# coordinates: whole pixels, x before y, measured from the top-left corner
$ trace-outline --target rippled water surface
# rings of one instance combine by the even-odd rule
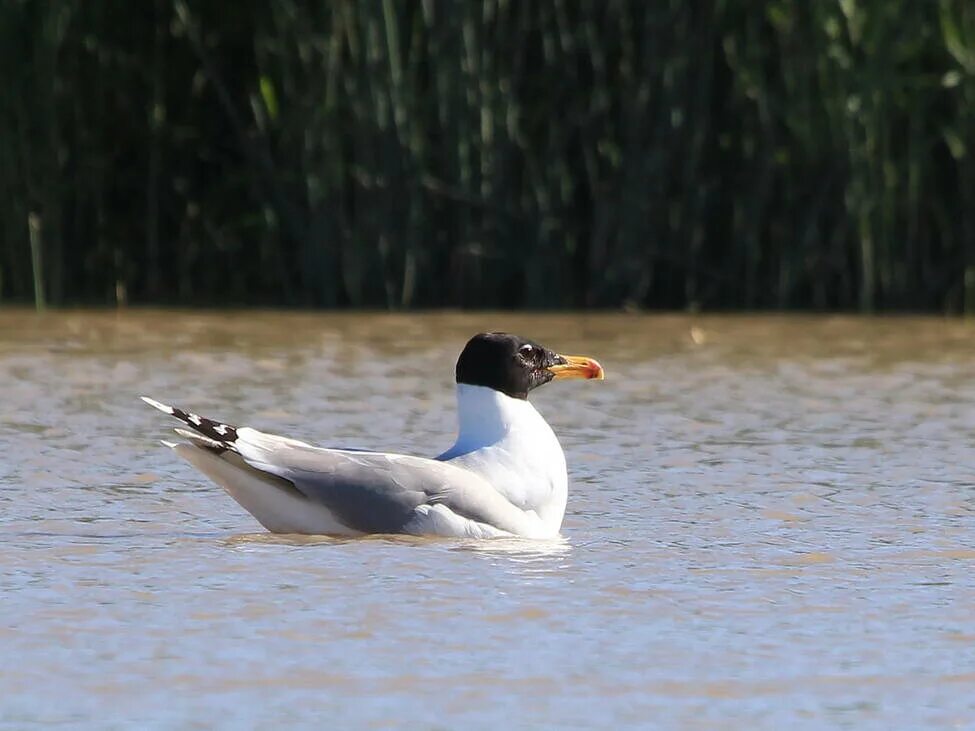
[[[0,727],[15,729],[52,724],[89,728],[278,727],[808,729],[975,728],[975,325],[957,321],[906,319],[460,315],[191,314],[164,312],[31,314],[0,309]],[[562,543],[301,539],[268,535],[224,493],[158,444],[172,424],[136,399],[143,392],[209,415],[325,444],[436,454],[453,440],[453,361],[470,333],[509,328],[560,350],[597,356],[606,368],[607,381],[550,383],[532,398],[563,440],[570,471],[570,495]]]

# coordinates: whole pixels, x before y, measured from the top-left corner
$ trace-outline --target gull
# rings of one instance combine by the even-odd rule
[[[560,355],[533,341],[509,333],[477,333],[464,347],[455,368],[459,430],[455,444],[434,459],[393,453],[316,447],[298,440],[219,422],[143,396],[144,402],[184,422],[174,430],[188,442],[162,442],[220,486],[265,528],[274,533],[344,536],[375,534],[403,534],[474,538],[518,537],[543,539],[558,537],[566,506],[568,483],[565,455],[551,427],[528,400],[529,391],[557,379],[604,379],[604,369],[592,357]]]

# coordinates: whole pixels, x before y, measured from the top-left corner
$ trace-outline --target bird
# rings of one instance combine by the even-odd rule
[[[479,539],[509,537],[548,539],[558,537],[566,508],[568,481],[565,455],[552,428],[528,400],[529,392],[552,381],[569,379],[604,380],[604,368],[592,357],[561,355],[529,339],[505,332],[483,332],[469,339],[456,362],[455,373],[459,429],[455,444],[434,458],[384,452],[317,447],[299,440],[221,422],[142,396],[144,402],[184,423],[174,430],[188,442],[162,442],[225,490],[267,530],[273,533],[339,536],[402,534]]]

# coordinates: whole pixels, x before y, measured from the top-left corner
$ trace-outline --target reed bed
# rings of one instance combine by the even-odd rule
[[[975,311],[975,4],[964,0],[767,0],[763,2],[660,0],[420,0],[246,1],[233,6],[214,0],[148,0],[138,3],[12,0],[0,4],[0,52],[6,72],[0,88],[0,300],[46,303],[155,303],[397,308],[416,307],[774,309]]]

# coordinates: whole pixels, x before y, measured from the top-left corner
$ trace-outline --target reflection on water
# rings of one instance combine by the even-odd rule
[[[58,723],[74,727],[231,727],[265,725],[452,728],[658,726],[681,729],[975,727],[975,459],[975,326],[967,322],[909,318],[701,317],[614,315],[338,315],[257,313],[0,313],[0,589],[3,599],[0,645],[10,662],[0,665],[0,725],[16,729]],[[563,350],[591,353],[606,366],[607,380],[598,384],[550,384],[533,398],[563,440],[571,472],[569,507],[561,540],[472,542],[391,536],[356,540],[269,535],[227,497],[158,444],[170,425],[136,399],[143,392],[210,415],[325,444],[436,454],[453,441],[453,359],[470,333],[484,329],[512,329]]]
[[[526,583],[544,576],[552,574],[569,575],[571,567],[571,545],[568,539],[563,538],[534,541],[520,538],[500,539],[489,541],[464,541],[453,550],[471,552],[477,557],[490,561],[494,567]]]
[[[364,543],[370,541],[379,541],[392,544],[422,546],[430,543],[433,539],[429,537],[402,535],[371,535],[357,538],[307,535],[299,534],[276,534],[265,532],[259,533],[244,533],[228,537],[225,541],[228,546],[241,547],[266,545],[275,546],[295,546],[299,547],[314,546],[333,546],[351,543]]]
[[[520,538],[505,538],[489,541],[464,541],[454,550],[471,551],[480,555],[490,556],[507,559],[513,562],[527,564],[544,562],[550,559],[567,556],[571,551],[571,545],[568,539],[563,537],[553,539],[543,540],[531,540]]]

